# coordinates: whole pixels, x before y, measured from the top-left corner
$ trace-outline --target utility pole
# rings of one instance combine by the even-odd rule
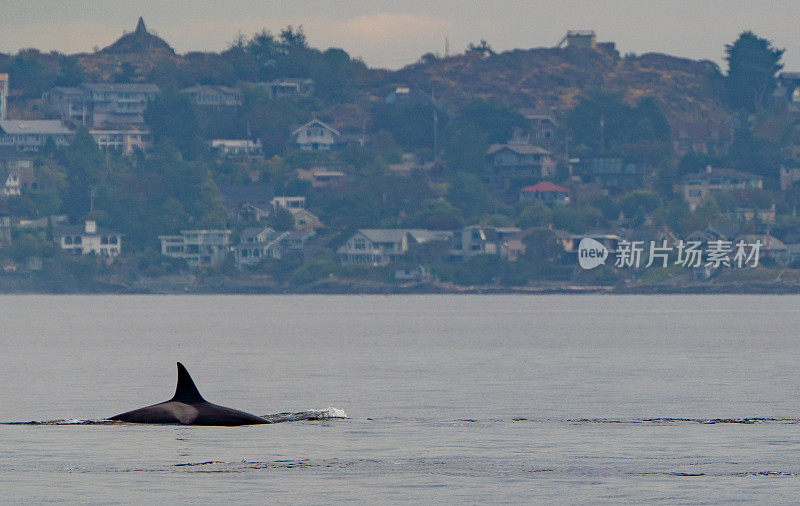
[[[438,109],[436,105],[435,96],[435,89],[432,87],[431,95],[433,108],[433,138],[434,164],[438,159]]]
[[[601,116],[600,121],[600,145],[601,149],[605,149],[604,134],[604,129],[605,123],[604,116]]]
[[[447,36],[445,39],[445,58],[449,57],[449,40]]]

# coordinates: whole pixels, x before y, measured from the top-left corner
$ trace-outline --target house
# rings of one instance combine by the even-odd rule
[[[272,208],[273,189],[270,185],[224,185],[220,186],[220,194],[224,205],[226,209],[229,223],[241,219],[258,221],[270,215]]]
[[[347,264],[381,266],[400,261],[411,245],[434,240],[449,241],[453,235],[449,232],[441,231],[432,231],[417,229],[360,229],[343,245],[337,249],[337,255],[341,264]]]
[[[0,146],[12,146],[18,149],[29,151],[38,149],[45,145],[48,140],[52,139],[57,146],[68,145],[74,133],[59,120],[0,120]]]
[[[294,219],[295,229],[310,232],[324,225],[318,217],[304,208],[293,208],[289,209]]]
[[[251,227],[243,230],[240,235],[240,242],[234,248],[234,259],[237,269],[256,266],[264,260],[269,258],[278,260],[291,255],[302,255],[305,242],[313,236],[313,232],[293,232],[289,231],[279,232],[269,227]]]
[[[568,48],[587,49],[597,49],[596,34],[593,30],[569,30],[558,45],[557,47],[561,47],[566,42]]]
[[[673,147],[680,156],[689,152],[704,153],[728,153],[733,140],[733,124],[724,122],[700,121],[682,122],[673,125],[671,129]]]
[[[518,112],[525,118],[526,124],[524,131],[524,139],[526,143],[541,146],[547,149],[552,149],[554,145],[558,142],[558,123],[552,110],[538,109],[523,109]],[[518,139],[523,133],[518,131],[515,135]]]
[[[179,235],[159,235],[162,255],[172,258],[184,259],[190,267],[206,267],[218,265],[224,261],[229,248],[231,231],[222,229],[182,230]]]
[[[209,142],[211,148],[218,156],[226,158],[254,158],[263,156],[263,147],[260,140],[254,141],[241,139],[235,140],[215,139]]]
[[[271,99],[276,100],[287,98],[302,98],[312,96],[315,90],[315,84],[313,80],[309,78],[282,78],[273,81],[258,83],[258,86],[263,88]]]
[[[754,208],[736,207],[733,212],[724,213],[727,218],[740,223],[747,223],[756,222],[766,224],[776,224],[776,207],[774,203],[768,208]]]
[[[133,154],[136,150],[143,151],[152,146],[152,137],[150,132],[146,127],[133,125],[129,126],[122,125],[117,128],[97,128],[93,127],[89,128],[89,133],[101,149],[106,150],[110,149],[126,155]]]
[[[296,174],[298,179],[309,181],[314,188],[318,188],[338,185],[344,180],[345,176],[344,172],[336,170],[328,170],[324,168],[310,168],[308,169],[297,169]]]
[[[33,168],[27,168],[25,169],[9,169],[11,170],[0,169],[0,183],[2,186],[2,196],[6,197],[13,196],[18,196],[23,193],[23,189],[27,190],[36,187],[36,183]]]
[[[278,196],[271,199],[270,204],[274,207],[282,207],[291,211],[293,210],[305,208],[305,204],[306,198],[303,196]]]
[[[327,151],[335,149],[340,142],[340,133],[336,130],[316,118],[302,126],[292,132],[290,142],[298,148],[304,150]]]
[[[521,143],[510,143],[506,144],[492,144],[487,151],[489,163],[485,178],[488,183],[508,185],[509,179],[516,178],[539,179],[553,177],[555,173],[556,163],[549,151],[539,146]]]
[[[457,260],[466,260],[473,256],[482,254],[491,255],[497,255],[509,261],[515,261],[524,250],[524,246],[520,239],[521,229],[514,227],[497,227],[473,225],[453,232],[453,238],[451,256]]]
[[[144,124],[143,114],[149,102],[153,100],[160,90],[155,84],[141,83],[137,84],[95,83],[85,83],[73,88],[61,87],[52,89],[43,95],[43,102],[53,110],[61,114],[63,120],[73,123],[96,127],[115,125],[121,125]]]
[[[569,205],[570,189],[545,181],[533,185],[524,187],[520,191],[520,202],[531,202],[538,201],[550,205]]]
[[[682,176],[681,182],[676,191],[682,194],[693,210],[709,196],[714,193],[736,190],[763,189],[763,180],[759,175],[726,168],[713,168],[709,165],[704,172]]]
[[[606,189],[618,191],[624,191],[643,187],[652,174],[644,164],[626,161],[622,158],[613,157],[591,158],[584,164],[583,168],[587,181],[596,183]]]
[[[98,226],[95,220],[86,220],[83,225],[72,225],[58,224],[53,227],[53,239],[67,254],[78,255],[88,255],[92,254],[109,258],[117,257],[121,252],[122,234]]]
[[[769,258],[779,260],[784,262],[791,261],[791,257],[790,250],[784,242],[777,238],[769,234],[744,234],[737,237],[732,243],[734,246],[741,241],[748,245],[760,242],[761,246],[759,254],[760,258]]]
[[[277,247],[281,238],[289,234],[289,232],[278,232],[269,227],[250,227],[243,230],[240,234],[239,243],[234,246],[234,259],[237,269],[241,269],[246,266],[255,266],[265,259],[270,258],[281,259],[281,249]]]
[[[215,85],[198,85],[181,90],[180,92],[189,96],[193,104],[200,106],[218,106],[237,107],[243,105],[243,96],[241,90],[225,86]]]
[[[779,174],[780,186],[781,190],[784,191],[788,189],[792,186],[798,181],[800,181],[800,168],[795,167],[791,168],[781,167]]]
[[[0,147],[0,193],[5,196],[20,195],[23,190],[35,189],[37,186],[33,165],[33,158],[28,154],[11,147]]]

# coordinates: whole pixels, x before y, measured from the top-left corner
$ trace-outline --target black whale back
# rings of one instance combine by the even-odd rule
[[[186,368],[179,362],[177,362],[178,373],[178,377],[175,395],[169,400],[192,404],[206,402],[199,392]]]

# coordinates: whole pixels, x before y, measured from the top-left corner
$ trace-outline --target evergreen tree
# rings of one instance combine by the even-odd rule
[[[726,87],[730,105],[736,109],[742,109],[751,112],[764,105],[776,85],[775,76],[783,67],[780,61],[785,49],[776,49],[770,41],[759,37],[751,31],[744,31],[733,44],[726,45],[726,59],[729,65]]]

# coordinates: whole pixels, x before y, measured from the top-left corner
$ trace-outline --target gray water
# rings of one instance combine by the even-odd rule
[[[0,296],[0,422],[38,422],[0,425],[0,502],[247,502],[318,503],[338,501],[389,502],[717,502],[737,500],[772,503],[796,501],[800,490],[800,339],[800,296],[438,296]],[[185,363],[206,400],[258,414],[296,413],[295,421],[237,428],[156,426],[89,422],[172,397],[178,360]],[[347,419],[305,420],[330,407],[347,412]]]

